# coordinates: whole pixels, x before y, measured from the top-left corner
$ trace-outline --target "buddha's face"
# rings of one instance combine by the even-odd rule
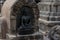
[[[56,33],[54,33],[53,38],[55,40],[60,40],[60,34]]]

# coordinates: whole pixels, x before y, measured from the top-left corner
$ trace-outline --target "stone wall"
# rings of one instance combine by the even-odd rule
[[[46,31],[46,27],[49,31],[49,29],[57,24],[58,25],[60,25],[60,7],[59,3],[60,5],[60,0],[41,0],[41,1],[39,4],[38,2],[38,6],[40,14],[39,13],[40,17],[39,19],[40,23],[41,24],[39,24],[41,29],[44,30],[45,29]]]
[[[1,11],[2,5],[3,5],[5,0],[0,0],[0,13]]]
[[[6,39],[6,35],[8,28],[7,27],[7,23],[5,18],[4,17],[0,17],[0,38],[3,39],[1,38]]]

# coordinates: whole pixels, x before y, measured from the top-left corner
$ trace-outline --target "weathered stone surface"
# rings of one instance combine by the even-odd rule
[[[7,39],[14,40],[24,40],[22,39],[27,40],[43,40],[43,35],[40,34],[42,33],[37,32],[29,35],[16,35],[18,36],[15,35],[7,34]]]
[[[10,34],[12,30],[15,30],[16,24],[11,25],[13,24],[9,24],[13,21],[17,21],[15,20],[17,19],[12,20],[11,16],[14,16],[16,18],[16,16],[20,10],[18,9],[21,9],[22,6],[28,6],[33,9],[34,14],[33,12],[33,14],[35,18],[35,23],[34,23],[36,30],[37,28],[37,20],[39,16],[38,17],[39,14],[38,9],[36,3],[31,2],[33,3],[29,3],[25,0],[7,0],[4,4],[2,8],[2,16],[6,17],[7,19],[8,26],[9,32]],[[34,31],[36,31],[35,29]],[[20,15],[21,15],[21,14],[20,13]],[[13,26],[13,27],[12,28],[12,26]],[[15,29],[12,29],[13,28]]]
[[[50,40],[60,40],[60,31],[59,33],[60,29],[60,25],[55,25],[49,32],[48,36]],[[52,36],[52,34],[53,34],[53,35]]]
[[[6,39],[7,28],[7,24],[6,19],[5,17],[0,17],[0,37],[4,39]]]
[[[12,6],[17,0],[7,0],[4,4],[2,8],[2,12],[1,10],[2,17],[3,16],[7,18],[6,21],[7,19],[8,30],[9,28],[9,34],[11,32],[10,29],[11,28],[10,19],[11,10]]]
[[[60,25],[60,4],[59,6],[60,2],[59,0],[40,0],[42,1],[38,3],[38,6],[40,14],[39,13],[40,17],[39,19],[40,23],[39,21],[40,25],[40,29],[46,32],[48,29],[48,32],[51,28],[57,24]],[[47,29],[47,30],[46,31],[46,29]]]

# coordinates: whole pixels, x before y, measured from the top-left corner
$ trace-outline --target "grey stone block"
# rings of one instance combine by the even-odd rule
[[[38,5],[39,10],[44,11],[49,11],[50,10],[49,5],[39,4],[41,5]]]
[[[58,8],[58,12],[60,12],[60,6],[58,6],[57,10]]]
[[[51,7],[51,12],[56,12],[56,7],[52,6]]]

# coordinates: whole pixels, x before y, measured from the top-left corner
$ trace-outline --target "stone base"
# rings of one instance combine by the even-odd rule
[[[7,39],[12,40],[43,40],[43,35],[38,32],[33,34],[27,35],[15,35],[7,34]]]
[[[16,38],[16,35],[8,34],[6,34],[6,39],[12,40],[12,39]]]

